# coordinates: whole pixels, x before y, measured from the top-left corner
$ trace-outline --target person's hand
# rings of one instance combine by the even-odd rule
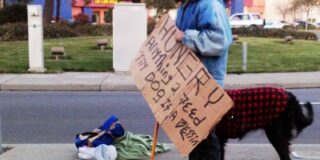
[[[178,30],[176,34],[176,41],[181,42],[182,42],[182,41],[184,37],[184,32],[183,32],[179,30]]]

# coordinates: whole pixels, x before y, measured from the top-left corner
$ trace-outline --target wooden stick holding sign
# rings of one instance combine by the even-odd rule
[[[153,137],[152,147],[151,154],[151,158],[149,159],[154,160],[155,160],[156,149],[157,141],[159,127],[159,123],[155,120],[155,123]]]
[[[202,140],[206,138],[210,131],[221,119],[233,105],[233,102],[220,86],[215,82],[205,67],[195,53],[181,43],[176,41],[175,36],[178,30],[169,15],[164,15],[159,21],[155,28],[146,41],[145,41],[131,65],[130,70],[137,87],[139,89],[154,115],[156,120],[170,139],[175,145],[178,151],[185,156],[189,154]],[[154,130],[157,131],[157,126]]]

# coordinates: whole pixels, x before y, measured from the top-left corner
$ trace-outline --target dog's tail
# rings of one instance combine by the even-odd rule
[[[289,106],[294,107],[293,111],[294,110],[296,112],[295,117],[296,125],[298,132],[302,131],[304,128],[312,124],[314,118],[314,114],[312,104],[309,102],[304,103],[306,104],[300,104],[296,97],[290,92],[288,92],[288,100]]]
[[[301,106],[302,112],[304,116],[303,118],[303,122],[305,126],[308,126],[312,124],[314,118],[314,114],[312,104],[309,102],[307,102]]]

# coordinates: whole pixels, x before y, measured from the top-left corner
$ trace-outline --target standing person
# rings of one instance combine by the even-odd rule
[[[227,67],[228,49],[232,43],[232,35],[228,20],[226,13],[226,9],[223,0],[182,0],[177,13],[176,24],[180,31],[176,34],[176,40],[181,42],[195,52],[219,85],[223,87]],[[209,136],[198,145],[189,155],[189,160],[220,160],[221,157],[219,141],[214,131]]]

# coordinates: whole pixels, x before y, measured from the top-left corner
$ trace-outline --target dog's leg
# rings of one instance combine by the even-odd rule
[[[225,158],[225,144],[227,143],[227,139],[223,137],[218,134],[217,135],[219,140],[220,146],[221,156],[221,160],[224,160]]]
[[[190,154],[189,156],[189,160],[220,160],[221,158],[220,152],[221,150],[219,140],[216,134],[213,132],[214,133],[210,133],[207,138],[202,141]]]
[[[291,138],[290,135],[290,133],[286,133],[288,132],[280,125],[276,125],[274,124],[271,126],[269,126],[265,128],[265,131],[268,138],[271,143],[277,152],[281,160],[290,160],[289,151],[290,142],[289,142]],[[279,124],[278,122],[277,124]]]

